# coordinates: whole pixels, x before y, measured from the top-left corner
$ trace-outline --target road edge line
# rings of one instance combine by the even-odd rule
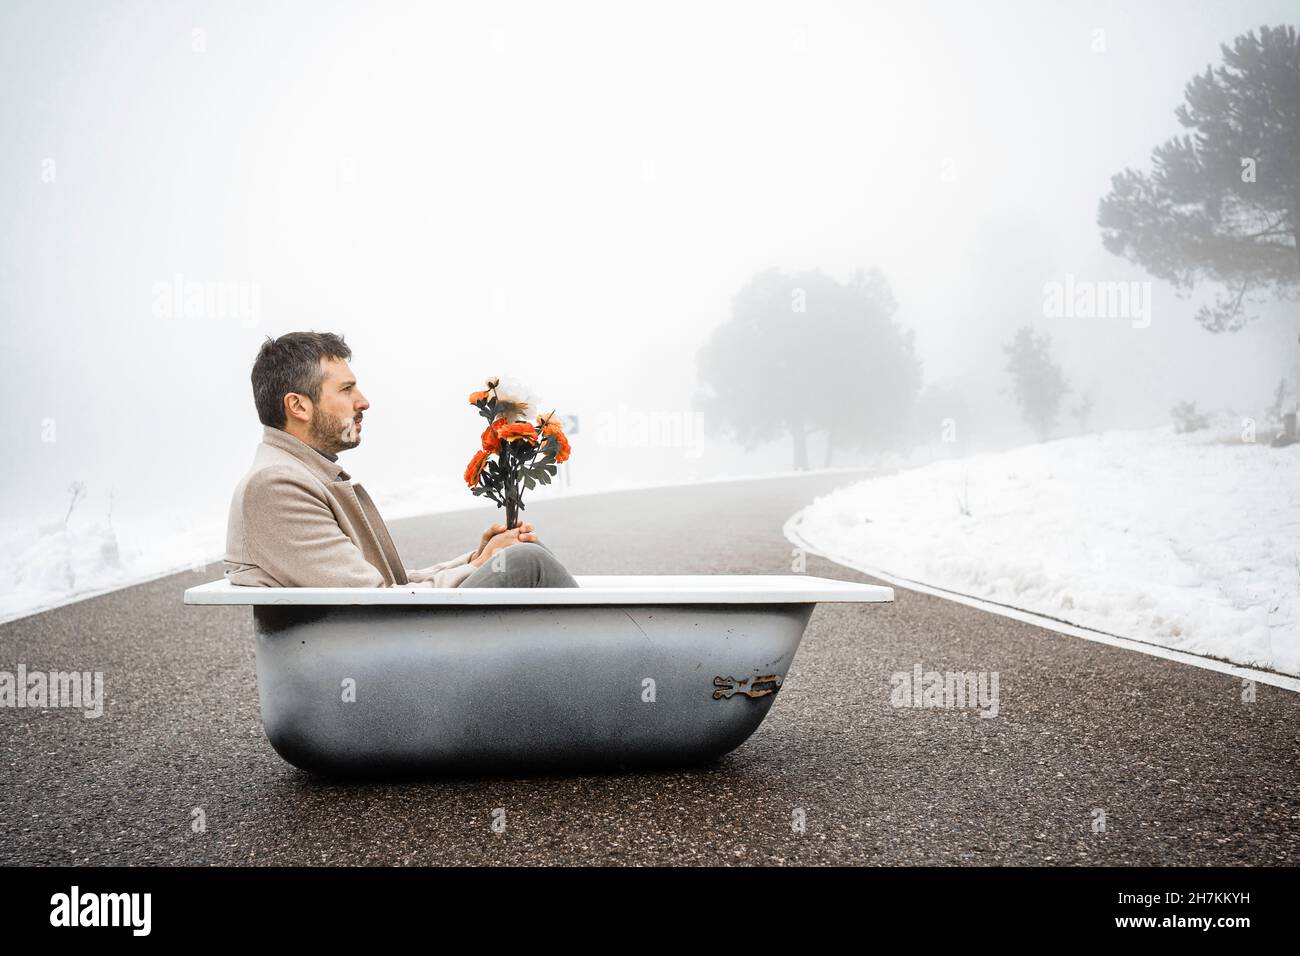
[[[993,614],[1031,624],[1053,632],[1109,645],[1273,686],[1300,694],[1300,678],[1225,661],[1066,622],[1035,612],[900,577],[814,547],[795,530],[810,506],[805,506],[789,518],[782,527],[782,534],[791,543],[805,551],[895,586],[959,603]]]

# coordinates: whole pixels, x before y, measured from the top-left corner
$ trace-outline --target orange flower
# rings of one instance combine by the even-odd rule
[[[546,415],[539,416],[537,420],[543,436],[551,435],[557,439],[559,447],[555,461],[559,463],[566,461],[570,454],[571,448],[559,422],[554,416],[554,411]]]
[[[508,422],[504,419],[497,419],[491,426],[499,440],[508,441],[522,438],[531,442],[537,439],[537,433],[533,425],[527,422]]]
[[[467,485],[472,489],[477,484],[480,473],[490,454],[485,451],[478,451],[469,464],[464,474]]]
[[[483,450],[488,453],[494,453],[499,451],[500,447],[500,441],[491,424],[484,431],[481,436],[481,445]]]
[[[470,393],[469,398],[469,403],[475,404],[487,398],[492,390],[496,389],[500,380],[496,377],[490,377],[485,380],[487,389]]]

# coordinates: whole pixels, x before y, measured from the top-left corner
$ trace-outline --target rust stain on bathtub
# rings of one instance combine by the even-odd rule
[[[727,699],[738,694],[753,698],[774,694],[780,689],[783,677],[775,674],[743,679],[731,677],[715,676],[713,680],[714,688],[712,698],[716,700]]]

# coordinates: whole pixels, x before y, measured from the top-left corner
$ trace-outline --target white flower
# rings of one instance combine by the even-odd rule
[[[536,417],[537,399],[529,388],[517,379],[508,377],[501,379],[495,390],[498,417],[503,417],[508,421],[527,421]]]

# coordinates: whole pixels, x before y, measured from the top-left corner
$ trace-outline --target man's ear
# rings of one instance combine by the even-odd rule
[[[286,393],[284,399],[286,417],[296,419],[308,424],[311,419],[310,401],[297,393]]]

